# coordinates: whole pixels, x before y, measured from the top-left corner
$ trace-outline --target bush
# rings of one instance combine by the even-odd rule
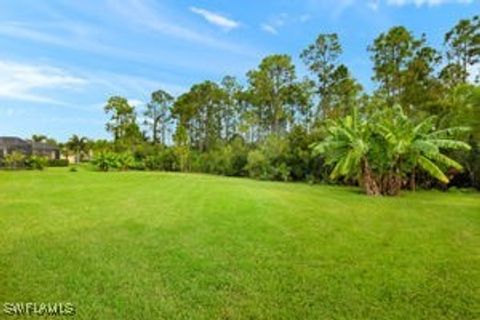
[[[48,159],[46,165],[46,166],[51,167],[66,167],[69,165],[69,161],[66,159]]]
[[[234,169],[232,164],[233,156],[233,151],[231,146],[227,145],[227,146],[218,148],[209,152],[202,157],[204,167],[202,171],[209,173],[230,176],[235,175]]]
[[[118,158],[117,154],[114,153],[109,151],[99,152],[98,154],[91,162],[101,171],[109,171],[109,170],[118,168]]]
[[[278,180],[287,181],[289,180],[290,176],[291,168],[286,165],[288,164],[282,163],[281,164],[275,167],[274,170],[274,179]]]
[[[227,176],[246,176],[245,167],[247,163],[248,149],[241,137],[237,137],[232,139],[230,143],[223,143],[219,142],[214,148],[206,152],[191,151],[190,156],[191,170],[195,172],[202,172]]]
[[[289,152],[287,156],[286,164],[291,168],[290,175],[293,180],[306,180],[311,181],[315,179],[314,161],[318,158],[312,157],[310,145],[315,141],[312,134],[308,134],[306,130],[303,127],[296,125],[287,136],[289,147]],[[321,141],[321,138],[317,139]]]
[[[259,150],[254,150],[249,153],[247,159],[247,163],[245,167],[250,177],[260,179],[266,180],[271,178],[273,174],[273,171],[270,163],[266,156]]]
[[[232,153],[230,163],[231,161],[231,169],[232,175],[237,176],[243,176],[247,175],[245,169],[246,163],[247,165],[248,148],[244,140],[241,136],[235,136],[231,141],[229,145],[232,149]]]
[[[135,159],[133,163],[129,168],[133,170],[139,170],[143,171],[146,170],[145,163],[143,159]]]
[[[291,167],[287,165],[287,160],[289,152],[289,145],[287,140],[273,135],[264,140],[257,150],[251,151],[248,155],[247,164],[245,167],[250,177],[265,180],[275,180],[288,181],[291,176]]]
[[[3,163],[6,168],[13,169],[20,169],[25,167],[25,162],[26,156],[22,153],[15,151],[11,153],[6,155],[3,161]]]
[[[179,164],[178,159],[175,152],[173,148],[166,148],[159,150],[153,154],[149,155],[145,157],[144,162],[145,169],[150,170],[179,171]]]
[[[38,170],[43,170],[43,169],[47,164],[47,159],[43,157],[34,155],[25,159],[25,166],[27,169]]]
[[[246,172],[245,167],[247,163],[248,149],[243,139],[239,136],[237,136],[228,143],[219,143],[210,151],[201,153],[197,151],[192,151],[190,156],[191,168],[193,172],[202,172],[230,176],[245,176]]]
[[[109,151],[104,151],[97,154],[96,156],[91,162],[98,170],[103,171],[109,171],[115,169],[119,170],[124,171],[131,169],[144,170],[146,165],[142,159],[136,159],[131,152],[117,153]]]
[[[123,171],[134,168],[136,164],[135,158],[133,156],[130,152],[123,152],[125,153],[118,154],[116,163],[118,168],[119,169]]]
[[[156,155],[151,155],[147,156],[144,160],[144,165],[147,170],[163,170],[163,161],[162,157],[158,154],[154,154]]]

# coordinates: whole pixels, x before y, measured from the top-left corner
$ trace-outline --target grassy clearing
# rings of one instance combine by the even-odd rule
[[[0,301],[72,302],[76,305],[78,319],[448,319],[473,319],[479,316],[480,198],[478,194],[419,192],[395,198],[369,198],[350,188],[278,183],[199,175],[142,172],[106,173],[83,171],[72,173],[63,168],[37,172],[0,172]]]

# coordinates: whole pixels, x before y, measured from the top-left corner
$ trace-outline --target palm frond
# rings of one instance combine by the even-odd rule
[[[352,140],[354,140],[353,134],[347,129],[342,127],[336,127],[331,129],[333,129],[334,136],[344,137],[351,141]]]
[[[414,128],[413,132],[415,135],[425,133],[432,128],[434,119],[438,117],[434,116],[430,116],[422,121]]]
[[[391,144],[395,145],[397,142],[396,136],[395,133],[386,126],[382,124],[377,124],[375,127],[377,130],[386,141]]]
[[[437,179],[442,182],[447,183],[449,182],[449,180],[441,170],[431,161],[427,158],[421,155],[418,159],[418,163],[421,169],[425,170],[427,172],[433,177]]]
[[[335,166],[330,175],[331,180],[332,179],[335,179],[341,176],[341,172],[343,165],[344,160],[345,162],[345,158],[342,158],[341,160],[337,162]]]
[[[458,126],[460,127],[455,127],[438,130],[434,132],[428,134],[429,137],[434,138],[444,138],[448,137],[457,136],[457,135],[471,131],[471,128],[466,126]]]
[[[350,174],[351,167],[354,162],[354,156],[352,151],[351,151],[349,152],[348,152],[346,157],[345,157],[339,172],[341,176],[348,176],[349,172]]]
[[[417,140],[412,143],[412,149],[417,150],[422,154],[429,156],[434,154],[439,153],[439,147],[430,141],[426,140]]]
[[[352,117],[353,116],[346,116],[343,121],[344,126],[347,128],[352,128],[354,127],[353,123],[354,125],[354,121]]]
[[[470,145],[462,141],[447,139],[430,139],[429,141],[433,144],[440,148],[449,149],[458,149],[469,150],[471,149]]]
[[[458,170],[462,170],[463,169],[462,165],[447,156],[440,153],[437,153],[431,157],[431,159],[446,166],[450,168],[454,168]]]
[[[347,146],[347,142],[339,140],[328,139],[316,144],[313,144],[312,149],[313,147],[313,153],[316,155],[323,154],[327,152],[332,149],[342,148]]]

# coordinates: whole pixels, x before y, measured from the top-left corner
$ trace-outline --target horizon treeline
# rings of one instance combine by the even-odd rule
[[[320,156],[312,156],[311,145],[327,138],[327,123],[344,118],[355,110],[362,119],[377,111],[400,106],[406,116],[414,121],[420,121],[430,116],[435,116],[434,127],[438,129],[459,126],[470,126],[470,131],[458,137],[468,142],[472,146],[472,151],[455,151],[455,155],[466,170],[452,173],[452,183],[463,186],[478,186],[479,175],[480,101],[479,77],[480,43],[480,18],[475,16],[460,21],[445,34],[443,48],[434,48],[429,44],[427,34],[416,35],[403,26],[395,26],[377,36],[366,49],[373,64],[372,77],[376,87],[370,94],[366,93],[347,65],[340,63],[343,50],[338,34],[321,34],[298,55],[310,73],[305,77],[299,78],[291,56],[284,54],[272,54],[261,60],[258,66],[246,73],[246,83],[242,85],[235,77],[227,75],[219,82],[207,80],[193,85],[188,91],[176,97],[161,89],[154,92],[141,115],[144,120],[140,124],[138,110],[123,97],[114,95],[108,99],[104,109],[109,118],[105,128],[112,135],[113,141],[98,140],[83,143],[81,154],[88,149],[98,152],[107,150],[118,153],[130,153],[140,168],[181,171],[193,171],[281,180],[328,180],[328,167]],[[425,177],[423,184],[428,186],[436,184]],[[77,148],[70,140],[70,150]]]

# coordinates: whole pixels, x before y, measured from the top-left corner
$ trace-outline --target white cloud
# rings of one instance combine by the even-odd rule
[[[141,109],[149,99],[152,91],[162,88],[175,96],[185,92],[188,88],[172,83],[162,82],[134,75],[113,73],[104,71],[69,68],[69,73],[62,69],[48,65],[30,64],[0,60],[0,102],[4,100],[14,100],[38,103],[90,113],[97,113],[102,111],[108,97],[114,95],[127,96],[130,104]],[[90,98],[105,99],[96,103],[78,103],[79,99],[75,94],[82,94],[86,89],[91,90],[94,86],[98,92],[93,92]],[[17,109],[8,109],[2,112],[2,107],[5,103],[0,103],[0,115],[17,116]],[[62,100],[55,99],[59,95],[63,96]]]
[[[8,22],[0,22],[0,34],[9,37],[28,40],[83,51],[111,56],[141,60],[148,59],[142,54],[125,49],[121,47],[112,47],[96,39],[95,34],[100,34],[102,30],[96,29],[87,35],[85,31],[89,26],[67,25],[61,23],[48,25],[36,24],[28,24],[15,21]],[[83,28],[85,30],[78,30]]]
[[[331,20],[335,21],[343,15],[347,11],[351,9],[355,6],[360,4],[363,5],[367,4],[369,0],[308,0],[304,0],[306,3],[306,9],[312,14],[320,14],[329,16]]]
[[[261,30],[274,35],[278,34],[280,29],[289,25],[298,23],[302,24],[307,22],[313,18],[310,14],[293,15],[286,13],[281,13],[272,16],[263,23],[259,25]]]
[[[286,24],[290,17],[289,16],[287,13],[280,13],[279,15],[275,16],[272,20],[272,24],[277,27],[280,27]],[[293,20],[294,19],[289,19],[291,20]]]
[[[276,28],[269,24],[264,23],[262,24],[261,25],[261,29],[266,32],[276,35],[278,34],[278,30]]]
[[[217,13],[209,11],[205,9],[194,7],[193,6],[189,8],[192,12],[201,16],[210,23],[220,27],[225,30],[228,31],[239,27],[240,23],[234,20],[228,18]]]
[[[43,93],[38,92],[47,89],[74,89],[83,87],[88,83],[85,79],[68,74],[65,70],[46,65],[25,64],[9,61],[0,60],[0,97],[27,101],[57,104],[65,104],[62,102],[54,99]]]
[[[109,57],[114,57],[119,59],[145,63],[147,61],[155,65],[161,64],[166,61],[171,65],[189,70],[197,70],[208,71],[215,70],[223,73],[225,69],[225,65],[236,68],[236,73],[244,70],[238,65],[233,65],[228,62],[229,56],[225,55],[221,65],[218,61],[204,60],[200,63],[194,59],[190,59],[190,52],[174,52],[166,50],[140,50],[126,46],[115,45],[111,45],[104,40],[97,39],[97,35],[105,35],[101,38],[117,39],[121,31],[117,34],[113,33],[103,34],[104,30],[100,29],[90,32],[89,36],[80,36],[70,30],[71,28],[62,24],[52,24],[47,27],[45,24],[28,24],[15,21],[7,21],[5,22],[0,22],[0,34],[12,38],[26,40],[47,44]],[[213,47],[227,50],[256,60],[261,54],[256,50],[239,45],[219,40],[217,41],[206,36],[211,42],[202,44]],[[147,27],[155,32],[162,26],[155,24],[153,27],[149,25]],[[194,42],[201,42],[200,38],[195,38]],[[144,22],[138,22],[142,27]],[[180,35],[174,35],[174,37],[180,37]],[[89,26],[84,26],[84,28],[89,28]]]
[[[372,10],[374,11],[378,11],[379,7],[379,0],[371,0],[367,2],[367,6]]]
[[[165,90],[175,96],[181,94],[189,89],[185,87],[174,83],[163,82],[139,76],[128,74],[124,74],[100,71],[86,73],[84,77],[88,79],[94,85],[104,87],[110,95],[123,95],[134,96],[137,98],[131,101],[136,102],[148,101],[150,98],[150,93],[155,90],[161,89]]]
[[[395,6],[414,5],[418,7],[425,5],[430,6],[436,6],[449,3],[454,3],[467,4],[473,2],[473,0],[387,0],[387,4]]]
[[[331,17],[335,20],[339,18],[343,13],[355,4],[355,0],[337,0],[335,1],[335,5],[332,9],[332,12]]]
[[[68,45],[68,41],[55,36],[34,30],[30,28],[26,25],[21,23],[14,22],[8,23],[9,22],[0,24],[0,34],[8,36],[13,36],[15,37],[28,39],[36,41],[55,45],[59,45],[63,46]]]
[[[161,10],[157,10],[159,4],[149,1],[130,0],[126,1],[109,1],[110,8],[121,15],[129,22],[133,22],[139,26],[145,27],[153,31],[175,38],[214,48],[223,50],[246,56],[258,58],[258,52],[237,43],[229,42],[196,30],[195,28],[179,22],[181,18],[175,19],[175,16],[166,14]]]

